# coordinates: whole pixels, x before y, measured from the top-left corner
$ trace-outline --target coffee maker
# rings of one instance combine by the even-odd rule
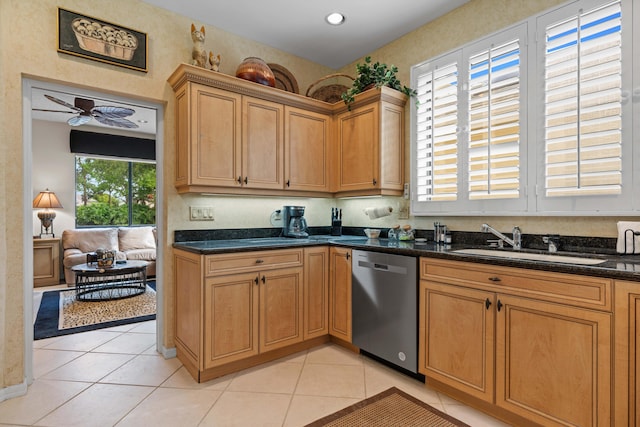
[[[305,206],[283,206],[283,236],[287,237],[304,238],[308,237],[306,220],[304,217]]]

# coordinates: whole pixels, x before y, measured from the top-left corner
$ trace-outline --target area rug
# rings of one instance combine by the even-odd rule
[[[385,391],[307,425],[309,427],[331,426],[336,427],[359,427],[363,426],[372,427],[406,426],[417,427],[460,427],[468,425],[430,406],[397,388],[393,387]]]
[[[149,281],[145,293],[133,297],[107,301],[75,301],[75,289],[44,292],[34,325],[34,341],[57,336],[66,335],[156,319],[156,302],[155,281]]]

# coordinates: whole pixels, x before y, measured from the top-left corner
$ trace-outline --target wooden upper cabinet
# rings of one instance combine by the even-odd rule
[[[285,189],[294,190],[328,192],[330,188],[329,173],[329,146],[330,140],[329,136],[331,119],[329,115],[317,113],[294,107],[285,107]]]
[[[333,161],[334,167],[332,174],[335,183],[333,189],[337,196],[362,195],[401,195],[403,191],[404,179],[404,106],[406,102],[406,96],[397,91],[384,87],[378,90],[370,90],[358,95],[351,109],[339,113],[335,119],[335,142],[336,148]]]
[[[179,191],[192,187],[229,186],[238,186],[237,180],[241,170],[241,95],[195,83],[190,83],[178,94],[176,107],[178,122],[176,129],[178,143],[176,153],[176,186]]]
[[[337,196],[402,195],[404,181],[404,113],[407,96],[390,88],[371,89],[356,96],[350,112],[342,101],[332,104],[182,63],[168,79],[175,92],[176,129],[176,169],[175,186],[179,192],[289,196]]]
[[[250,97],[243,96],[242,105],[242,168],[241,185],[248,188],[277,189],[283,189],[283,105]]]

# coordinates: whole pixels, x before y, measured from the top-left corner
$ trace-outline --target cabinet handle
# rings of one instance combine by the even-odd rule
[[[244,183],[247,184],[248,184],[248,177],[245,177],[244,179]]]
[[[261,280],[263,284],[266,284],[266,277],[263,275]]]
[[[242,184],[242,178],[240,175],[237,179],[238,184]]]
[[[349,260],[350,258],[350,254],[348,253],[346,253],[346,259]]]
[[[495,282],[499,282],[502,280],[498,277],[491,277],[487,279],[490,281]]]
[[[264,260],[262,259],[256,259],[255,263],[258,264],[260,264],[264,262]]]
[[[375,187],[377,185],[377,181],[374,177],[372,182]]]
[[[259,283],[259,278],[257,275],[256,278],[255,277],[254,281],[257,286]]]
[[[500,312],[502,307],[503,307],[503,305],[500,300],[498,300],[497,305],[497,311]]]
[[[488,297],[485,302],[486,309],[488,310],[490,307],[492,303],[491,302]]]
[[[290,180],[287,180],[286,182],[286,186],[289,187],[290,187]]]

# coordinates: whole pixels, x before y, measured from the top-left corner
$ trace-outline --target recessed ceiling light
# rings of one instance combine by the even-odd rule
[[[334,25],[341,25],[345,20],[345,16],[342,14],[338,12],[334,12],[328,15],[327,15],[325,19],[329,24]]]

